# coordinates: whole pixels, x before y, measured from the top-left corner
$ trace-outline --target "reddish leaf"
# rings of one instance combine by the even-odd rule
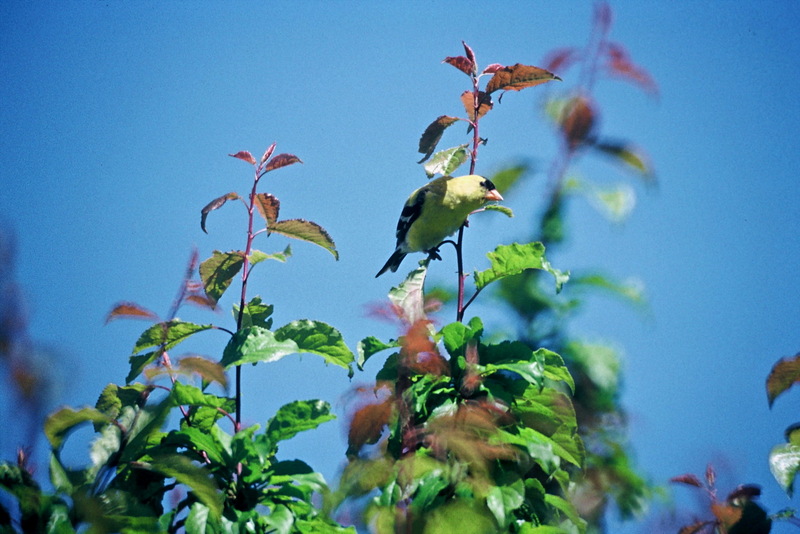
[[[256,164],[256,160],[249,151],[240,151],[234,154],[229,154],[229,156],[243,160],[254,165]]]
[[[388,423],[391,416],[394,397],[389,396],[382,402],[375,404],[369,404],[359,409],[352,417],[348,434],[348,455],[356,455],[365,444],[374,444],[379,440],[384,428]]]
[[[716,503],[711,503],[711,511],[720,523],[726,527],[730,527],[736,524],[742,517],[743,510],[742,508]]]
[[[572,47],[566,47],[553,50],[546,56],[543,62],[547,70],[552,71],[565,70],[569,68],[581,58],[581,52],[579,49]]]
[[[206,220],[209,212],[217,209],[223,205],[229,200],[239,199],[240,198],[238,194],[234,192],[232,192],[225,195],[219,197],[213,200],[208,204],[201,210],[201,229],[206,233],[208,233],[205,226]]]
[[[455,67],[468,75],[472,75],[475,68],[474,63],[470,61],[467,57],[461,56],[457,56],[453,57],[445,57],[444,62],[449,64]]]
[[[470,121],[475,122],[475,99],[473,91],[465,91],[461,96],[461,100]],[[478,118],[483,117],[488,111],[492,109],[493,105],[490,95],[480,90],[478,96],[479,101]]]
[[[158,320],[158,316],[153,312],[142,307],[135,303],[129,302],[125,302],[115,305],[114,307],[108,314],[104,323],[107,324],[112,320],[123,317],[130,318],[136,318]]]
[[[800,352],[793,357],[785,358],[778,361],[773,367],[769,374],[766,382],[766,386],[769,405],[771,407],[776,398],[796,383],[800,382]]]
[[[483,70],[482,74],[493,74],[497,72],[499,70],[504,68],[504,65],[497,63],[493,63],[488,66]]]
[[[296,163],[303,163],[297,156],[290,154],[285,153],[277,155],[268,162],[263,172],[267,172]]]
[[[672,477],[669,482],[675,483],[679,483],[688,485],[699,488],[702,488],[703,486],[700,480],[693,474],[685,474],[680,476]]]
[[[491,93],[498,90],[512,90],[517,91],[554,80],[562,80],[552,73],[544,69],[538,67],[525,65],[518,63],[512,66],[508,66],[497,70],[489,81],[486,87],[486,92]]]
[[[606,68],[610,74],[631,82],[639,86],[646,91],[655,94],[658,92],[657,84],[646,70],[634,64],[623,46],[615,43],[609,43],[607,47],[607,61]]]
[[[423,133],[420,139],[419,144],[418,152],[425,155],[418,163],[426,161],[433,153],[445,130],[447,128],[459,120],[458,118],[444,115],[442,115],[430,124]]]
[[[262,164],[268,160],[274,151],[276,147],[276,143],[274,141],[266,150],[262,156],[260,162],[260,164]]]
[[[462,44],[465,50],[466,55],[468,60],[474,65],[477,65],[477,63],[475,55],[473,50],[467,45],[465,41],[462,41]]]
[[[573,150],[584,144],[590,137],[594,130],[596,121],[594,106],[588,98],[579,96],[572,99],[564,108],[560,122],[562,132],[569,148]]]
[[[256,194],[256,206],[260,214],[266,221],[268,225],[270,225],[277,221],[280,205],[278,198],[273,195],[265,193]]]
[[[193,294],[186,297],[186,301],[194,304],[202,308],[215,309],[216,307],[216,302],[204,295],[197,294]]]

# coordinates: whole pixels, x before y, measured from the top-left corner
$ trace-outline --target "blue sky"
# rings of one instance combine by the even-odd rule
[[[380,301],[401,276],[373,278],[392,250],[396,220],[408,192],[425,182],[416,151],[419,134],[437,115],[459,113],[466,77],[440,60],[462,53],[462,39],[472,46],[480,63],[540,64],[547,50],[586,42],[592,10],[589,2],[412,2],[128,3],[74,2],[50,5],[11,1],[0,4],[0,175],[0,223],[17,235],[16,277],[26,297],[32,336],[48,349],[44,362],[59,384],[52,404],[91,405],[104,384],[125,380],[129,351],[145,323],[102,321],[114,302],[129,299],[166,314],[193,245],[203,256],[244,246],[242,211],[229,206],[210,215],[207,236],[199,228],[199,209],[216,196],[250,187],[250,168],[226,155],[243,149],[259,154],[273,141],[305,162],[271,174],[261,189],[280,197],[284,218],[304,217],[322,224],[335,239],[341,260],[312,245],[292,244],[295,254],[287,264],[270,264],[255,277],[254,290],[276,306],[276,325],[300,318],[320,319],[340,328],[351,348],[366,335],[395,336],[394,327],[367,317],[368,305]],[[609,224],[584,200],[572,204],[572,241],[549,260],[563,270],[597,266],[620,278],[635,277],[644,282],[650,305],[645,314],[598,298],[571,328],[587,340],[616,342],[625,352],[625,405],[631,414],[631,437],[640,467],[658,484],[684,472],[702,473],[709,460],[719,466],[722,484],[759,483],[770,512],[792,505],[768,473],[767,456],[787,425],[797,421],[797,392],[789,393],[768,410],[763,382],[776,359],[800,352],[799,155],[796,145],[800,87],[800,8],[793,2],[660,2],[614,1],[615,22],[611,36],[657,79],[661,94],[656,100],[619,81],[600,82],[597,93],[606,134],[636,141],[648,151],[660,178],[657,189],[641,188],[602,160],[586,160],[575,172],[603,183],[627,182],[637,190],[637,207],[625,224]],[[351,384],[344,373],[309,355],[245,370],[245,420],[263,423],[278,406],[297,398],[324,398],[340,408]],[[540,111],[541,94],[533,89],[506,95],[482,124],[489,143],[482,150],[477,172],[487,174],[524,158],[544,168],[555,153],[553,136]],[[485,217],[470,230],[467,267],[482,268],[484,251],[522,235],[539,205],[534,193],[508,197],[517,218]],[[332,479],[344,459],[344,425],[330,424],[286,447],[284,454],[302,456]],[[226,339],[210,332],[185,349],[218,356]],[[182,319],[231,325],[230,315],[186,310]],[[0,436],[2,457],[11,456],[19,438],[13,431]],[[257,244],[267,252],[282,250],[287,241],[274,236]],[[14,428],[14,404],[2,394],[2,416]],[[377,365],[355,376],[353,384],[370,380]],[[489,306],[475,309],[492,317]]]

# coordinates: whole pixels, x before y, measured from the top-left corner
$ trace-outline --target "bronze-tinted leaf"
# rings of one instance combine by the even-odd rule
[[[268,162],[263,172],[267,172],[283,167],[296,163],[303,163],[297,156],[291,154],[283,153],[277,155]]]
[[[621,45],[614,43],[609,43],[607,47],[607,59],[606,70],[612,75],[633,83],[644,90],[653,94],[658,94],[658,88],[655,81],[646,70],[632,62],[626,49]]]
[[[699,534],[702,532],[707,530],[707,527],[711,526],[716,522],[712,521],[699,521],[697,522],[683,527],[679,530],[678,534]]]
[[[205,382],[218,382],[223,388],[227,388],[227,378],[225,374],[224,369],[219,363],[200,356],[184,356],[178,363],[178,367],[180,371],[199,375]]]
[[[792,357],[782,359],[775,364],[769,374],[766,382],[766,386],[769,405],[771,407],[775,399],[797,382],[800,382],[800,353]]]
[[[430,124],[428,126],[420,138],[418,152],[425,155],[418,163],[422,163],[432,155],[446,128],[447,128],[459,120],[457,117],[442,115]]]
[[[135,303],[128,302],[117,303],[107,316],[105,322],[107,324],[112,320],[123,317],[130,318],[136,318],[158,320],[158,316],[153,312],[142,307]]]
[[[276,143],[274,141],[266,150],[262,156],[260,162],[260,164],[262,164],[268,160],[270,158],[276,147]]]
[[[223,205],[229,200],[239,199],[240,198],[238,194],[234,192],[230,192],[213,200],[208,204],[201,210],[201,228],[206,234],[207,232],[205,225],[208,214],[210,212],[217,209]]]
[[[245,161],[254,165],[256,164],[256,160],[249,151],[240,151],[234,154],[229,154],[229,156]]]
[[[338,251],[336,250],[334,241],[325,229],[316,223],[302,219],[293,219],[274,222],[268,228],[268,232],[280,234],[292,238],[302,240],[316,244],[331,252],[338,261],[339,258]]]
[[[216,302],[209,298],[205,295],[195,294],[191,294],[186,297],[186,301],[202,308],[215,309],[216,307]]]
[[[594,131],[596,123],[596,116],[593,103],[587,98],[583,96],[577,96],[570,100],[564,108],[559,122],[563,134],[569,148],[573,150],[586,143]]]
[[[394,398],[390,396],[379,403],[366,405],[354,413],[351,420],[348,435],[348,455],[356,455],[364,445],[376,443],[380,437],[384,428],[388,423],[392,413]]]
[[[511,90],[518,91],[525,88],[531,87],[554,80],[561,80],[560,78],[547,70],[538,67],[525,65],[517,63],[517,64],[497,70],[489,81],[486,88],[486,93],[491,93],[498,90]]]
[[[497,63],[493,63],[486,67],[482,72],[482,74],[493,74],[497,72],[499,70],[504,68],[504,65]]]
[[[670,482],[675,483],[679,483],[688,485],[699,488],[703,487],[702,483],[696,475],[690,473],[670,478]]]
[[[475,96],[473,91],[465,91],[460,98],[470,121],[475,121]],[[479,119],[485,115],[488,111],[492,109],[493,105],[490,95],[482,91],[479,91],[478,96],[478,113],[477,118]]]
[[[453,57],[445,57],[444,62],[449,64],[455,67],[468,75],[472,75],[475,67],[474,63],[470,61],[467,57],[461,56],[457,56]]]
[[[477,65],[477,61],[473,50],[467,45],[465,41],[461,41],[464,48],[467,59],[475,66]]]
[[[264,218],[269,226],[277,220],[279,213],[280,203],[277,197],[273,195],[265,193],[260,193],[256,195],[255,202],[257,208],[262,217]]]

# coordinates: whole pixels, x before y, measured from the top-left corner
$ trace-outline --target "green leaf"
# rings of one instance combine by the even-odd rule
[[[263,517],[265,524],[268,528],[268,532],[279,534],[290,534],[293,532],[294,520],[294,516],[291,511],[284,505],[277,505],[271,510],[269,515]]]
[[[51,414],[46,420],[44,424],[44,432],[53,449],[59,449],[67,435],[71,431],[77,426],[85,422],[102,423],[106,424],[111,422],[110,418],[100,411],[94,408],[86,407],[76,410],[66,407]]]
[[[115,419],[121,414],[121,409],[125,406],[139,406],[145,399],[142,394],[146,391],[152,390],[152,387],[138,383],[122,387],[115,384],[108,384],[101,393],[95,405],[96,409],[105,415],[110,419]],[[96,431],[98,429],[96,424]]]
[[[215,250],[211,257],[201,263],[199,269],[200,277],[203,283],[206,295],[214,302],[218,302],[221,297],[230,285],[233,279],[242,267],[244,260],[244,253],[240,251],[234,251],[225,253]]]
[[[287,246],[283,252],[267,254],[259,250],[252,250],[250,255],[248,258],[251,265],[255,265],[266,260],[274,260],[285,263],[292,253],[290,246]]]
[[[297,345],[293,340],[278,341],[275,337],[275,333],[261,326],[252,326],[243,328],[235,333],[226,346],[223,352],[223,357],[220,363],[227,369],[233,366],[249,363],[268,362],[276,361],[287,355],[299,352]]]
[[[800,468],[800,446],[789,443],[775,446],[770,453],[769,458],[769,467],[774,477],[790,498],[793,496],[793,487],[795,479]]]
[[[483,333],[483,324],[479,317],[474,317],[466,324],[459,322],[451,323],[442,328],[440,332],[447,352],[453,357],[463,355],[467,344],[474,340],[479,340]],[[530,349],[526,347],[528,354],[530,353]]]
[[[495,173],[491,177],[492,183],[496,186],[497,190],[504,195],[515,187],[524,176],[532,170],[528,164],[520,164],[503,169]]]
[[[780,359],[773,367],[768,376],[766,383],[767,395],[770,408],[777,397],[786,391],[796,383],[800,381],[800,352],[794,356]]]
[[[272,324],[271,316],[274,310],[274,306],[270,305],[264,304],[260,296],[254,296],[245,306],[243,312],[241,327],[244,328],[252,326],[259,326],[267,329],[271,328]],[[239,305],[234,305],[233,310],[234,319],[238,321],[239,309]]]
[[[276,443],[289,439],[300,432],[313,429],[325,422],[335,419],[334,415],[330,413],[330,404],[320,400],[310,400],[308,401],[295,401],[285,405],[279,409],[275,416],[270,419],[267,425],[266,433],[272,443]]]
[[[190,336],[198,332],[214,328],[212,324],[202,325],[182,321],[177,318],[167,322],[158,323],[153,325],[142,333],[136,343],[131,354],[136,354],[147,348],[154,347],[163,347],[164,350],[168,350],[186,339]]]
[[[159,357],[161,353],[160,351],[153,351],[139,355],[133,355],[129,357],[130,370],[126,378],[126,383],[129,383],[136,379],[144,370],[149,365]]]
[[[554,276],[556,283],[556,292],[560,291],[562,286],[569,278],[569,273],[564,273],[552,267],[545,257],[545,248],[540,242],[524,244],[500,245],[494,251],[487,254],[491,264],[491,268],[483,271],[475,271],[474,276],[476,289],[480,290],[490,283],[505,277],[515,275],[529,269],[538,269],[548,272]]]
[[[545,496],[545,502],[551,507],[559,512],[563,516],[571,522],[582,532],[586,530],[586,521],[581,518],[576,508],[572,503],[561,497],[553,494],[547,493]]]
[[[424,166],[425,173],[430,178],[437,174],[445,176],[451,175],[456,169],[469,159],[468,145],[462,145],[451,148],[436,153]]]
[[[358,342],[357,347],[357,351],[356,363],[359,369],[362,370],[364,365],[368,359],[377,353],[387,349],[396,348],[400,346],[399,342],[395,340],[386,343],[372,336],[370,336]]]
[[[339,256],[333,240],[326,230],[316,223],[302,219],[292,219],[288,220],[278,221],[268,227],[268,234],[276,233],[287,237],[305,241],[316,244],[329,251],[335,258],[338,262]]]
[[[445,130],[460,119],[456,117],[442,115],[430,124],[428,126],[420,138],[418,152],[425,155],[418,163],[422,163],[428,159],[433,153]]]
[[[287,340],[295,341],[297,348],[297,352],[313,353],[322,356],[326,362],[334,364],[344,368],[352,373],[350,365],[356,358],[345,343],[341,334],[337,329],[323,322],[310,320],[296,320],[282,327],[275,331],[275,339],[279,342]]]
[[[487,506],[494,516],[497,521],[503,528],[507,528],[511,523],[514,518],[513,515],[514,510],[518,509],[524,503],[525,495],[525,488],[522,479],[519,479],[509,486],[491,486],[486,499]]]
[[[589,274],[570,278],[570,282],[571,286],[586,286],[605,290],[613,295],[621,298],[637,306],[645,306],[647,302],[643,285],[640,279],[629,279],[620,281],[611,279],[607,276],[599,274]]]
[[[602,153],[612,157],[617,161],[625,165],[646,180],[650,182],[655,181],[655,173],[647,155],[642,150],[637,147],[625,142],[605,141],[600,141],[591,145],[596,149]]]
[[[203,533],[207,532],[207,528],[210,510],[209,507],[199,502],[195,502],[191,507],[184,526],[187,533]]]
[[[510,218],[514,218],[513,210],[506,206],[495,204],[490,204],[481,208],[485,211],[497,211],[502,213]]]
[[[171,398],[175,407],[180,406],[202,406],[225,409],[230,406],[231,399],[224,397],[220,397],[205,393],[200,389],[194,386],[184,384],[180,382],[174,382]]]
[[[142,463],[139,466],[161,474],[168,478],[173,478],[178,482],[188,487],[197,499],[202,503],[207,506],[212,517],[219,518],[222,513],[222,496],[213,480],[205,469],[197,466],[189,459],[184,456],[173,454],[156,457],[146,464]]]

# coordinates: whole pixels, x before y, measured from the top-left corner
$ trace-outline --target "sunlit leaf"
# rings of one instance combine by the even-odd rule
[[[289,340],[278,341],[275,337],[275,333],[261,326],[253,326],[239,329],[225,347],[222,359],[220,363],[226,368],[237,365],[252,363],[277,361],[287,355],[299,352],[296,342]]]
[[[396,348],[400,345],[396,340],[389,343],[385,343],[373,336],[370,336],[359,341],[357,345],[357,354],[356,365],[362,370],[364,365],[369,358],[377,353],[390,348]]]
[[[793,496],[794,484],[797,474],[800,469],[800,446],[788,443],[778,445],[771,450],[769,457],[769,464],[770,470],[777,481],[790,498]]]
[[[489,65],[482,71],[482,74],[493,74],[497,72],[499,70],[504,68],[504,65],[498,63],[494,63]]]
[[[334,241],[325,229],[316,223],[302,219],[291,219],[276,222],[269,226],[268,231],[270,234],[275,233],[288,237],[314,243],[328,250],[335,258],[338,262],[339,256]]]
[[[162,354],[161,351],[154,351],[143,354],[134,354],[129,357],[130,370],[126,378],[126,383],[130,383],[142,374],[142,373],[147,366],[156,361],[158,357]]]
[[[140,405],[148,397],[144,393],[152,390],[152,386],[147,386],[140,383],[124,386],[119,386],[115,384],[109,384],[104,388],[95,404],[95,408],[110,419],[116,419],[120,414],[123,407]],[[96,425],[95,430],[99,431],[99,425]]]
[[[229,156],[245,161],[254,165],[256,164],[256,160],[249,151],[240,151],[234,154],[229,154]]]
[[[334,364],[344,368],[351,372],[350,365],[355,359],[354,355],[346,345],[340,332],[328,324],[319,321],[307,320],[296,320],[282,327],[275,331],[275,338],[279,341],[290,340],[297,344],[297,352],[312,353],[322,356],[326,362]]]
[[[613,158],[638,174],[647,181],[653,181],[655,178],[655,173],[648,156],[642,150],[637,147],[625,142],[615,142],[604,140],[598,140],[591,146],[604,154]]]
[[[515,187],[525,175],[531,171],[530,165],[524,164],[519,164],[517,165],[505,168],[495,173],[490,177],[492,182],[496,187],[498,191],[504,195]]]
[[[270,158],[276,147],[276,143],[274,141],[265,151],[261,158],[260,163],[262,165]]]
[[[430,124],[427,127],[420,138],[418,152],[425,155],[418,163],[424,162],[432,155],[444,132],[447,128],[459,120],[457,117],[442,115]]]
[[[248,258],[251,266],[266,260],[274,260],[285,263],[291,255],[291,248],[288,246],[283,252],[268,254],[258,250],[252,250],[250,255]]]
[[[214,326],[210,324],[201,325],[182,321],[178,319],[155,324],[142,333],[136,343],[131,354],[136,354],[147,348],[156,347],[162,347],[166,350],[168,350],[195,333],[213,328]]]
[[[430,160],[425,163],[424,168],[426,174],[429,178],[437,174],[445,176],[451,175],[454,171],[469,159],[469,154],[468,145],[462,145],[438,152]]]
[[[297,156],[291,154],[283,153],[275,156],[268,162],[264,168],[264,172],[268,172],[283,167],[297,163],[303,163]]]
[[[106,317],[105,323],[107,324],[111,321],[118,318],[139,318],[144,319],[157,320],[158,318],[157,314],[135,303],[129,302],[122,302],[115,305]]]
[[[487,254],[491,264],[490,269],[474,272],[474,278],[476,289],[480,290],[490,283],[505,277],[515,275],[529,269],[539,269],[548,272],[554,276],[556,284],[556,292],[560,291],[562,286],[569,278],[569,274],[553,268],[544,256],[545,248],[540,242],[524,244],[500,245],[494,251]]]
[[[201,211],[201,229],[207,234],[206,226],[205,226],[207,217],[210,212],[219,208],[229,200],[234,200],[240,198],[238,194],[233,192],[221,196],[213,200],[204,207]]]
[[[295,401],[281,407],[275,415],[267,423],[266,432],[271,442],[275,443],[289,439],[300,432],[313,429],[325,422],[335,419],[335,415],[330,413],[330,404],[321,400],[309,400],[307,401]]]
[[[427,261],[424,259],[424,265],[411,272],[401,284],[391,289],[388,295],[389,299],[392,303],[400,312],[404,320],[409,324],[413,324],[426,318],[423,288],[427,270]]]
[[[199,269],[200,276],[207,296],[217,303],[225,291],[230,285],[233,279],[242,267],[244,260],[244,254],[239,251],[234,251],[225,253],[215,250],[211,257],[201,263]]]
[[[255,204],[259,212],[266,222],[268,226],[277,221],[279,213],[280,201],[273,195],[266,193],[260,193],[255,196]]]
[[[263,303],[260,296],[254,296],[245,306],[242,313],[241,329],[252,326],[259,326],[269,329],[272,325],[272,321],[271,316],[274,310],[274,306]],[[233,310],[234,319],[238,321],[239,309],[239,305],[234,305]]]
[[[98,410],[94,408],[86,407],[77,410],[67,407],[56,411],[47,417],[44,424],[44,433],[53,449],[59,449],[67,435],[71,431],[77,426],[85,422],[102,423],[108,423],[111,421],[109,417]]]
[[[562,80],[552,73],[544,69],[538,67],[525,65],[518,63],[512,66],[507,66],[497,70],[487,84],[486,91],[488,94],[500,90],[511,90],[515,91],[534,86],[554,80]]]

